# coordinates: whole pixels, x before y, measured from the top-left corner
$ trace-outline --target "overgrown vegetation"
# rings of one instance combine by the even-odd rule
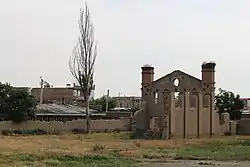
[[[222,142],[218,140],[219,141],[214,141],[206,143],[202,145],[194,146],[190,146],[175,148],[158,148],[149,150],[148,152],[143,154],[143,158],[156,159],[167,158],[171,159],[180,160],[207,160],[228,161],[234,161],[232,160],[243,161],[250,160],[250,140],[234,140],[226,142]]]
[[[93,146],[93,151],[96,152],[100,152],[105,149],[105,145],[98,143],[94,145]]]
[[[216,108],[218,109],[218,113],[221,114],[225,112],[228,112],[230,115],[230,119],[233,120],[239,120],[241,117],[241,109],[243,109],[244,105],[242,100],[240,99],[240,95],[236,94],[236,96],[233,92],[224,90],[223,89],[219,89],[219,93],[217,94],[215,98],[216,98]]]
[[[136,161],[126,158],[118,157],[110,155],[89,155],[81,156],[59,155],[44,155],[24,154],[14,154],[10,155],[0,155],[0,158],[1,166],[11,167],[14,161],[14,165],[22,167],[31,166],[40,166],[67,167],[71,166],[74,167],[78,166],[85,167],[130,167],[136,166]]]
[[[40,129],[32,129],[28,130],[3,130],[2,133],[3,136],[9,136],[20,135],[18,136],[22,135],[24,136],[37,135],[57,135],[61,134],[58,132],[48,132],[44,130]]]
[[[17,90],[15,89],[9,84],[8,83],[4,84],[0,82],[0,110],[1,114],[9,120],[11,120],[17,123],[22,122],[28,119],[35,114],[36,105],[37,105],[35,100],[28,92],[24,91]]]
[[[166,140],[133,140],[129,139],[130,133],[121,132],[123,133],[91,133],[82,135],[78,134],[63,134],[59,136],[53,135],[31,136],[23,136],[15,137],[9,136],[1,138],[1,150],[5,150],[0,155],[0,160],[1,166],[52,166],[56,167],[73,166],[87,166],[96,167],[103,166],[115,167],[122,166],[126,167],[139,165],[141,162],[135,160],[145,159],[164,160],[214,160],[227,161],[238,160],[236,161],[250,160],[250,137],[244,136],[232,137],[234,136],[227,137],[196,139],[182,140],[184,139]]]

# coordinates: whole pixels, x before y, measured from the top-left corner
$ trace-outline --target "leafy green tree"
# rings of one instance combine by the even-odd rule
[[[91,105],[101,105],[102,107],[102,111],[105,111],[106,109],[106,96],[102,96],[102,97],[95,99],[91,101],[90,102]],[[114,108],[116,107],[116,100],[114,98],[110,97],[108,97],[108,109],[109,111]]]
[[[6,83],[7,84],[2,84],[0,81],[0,111],[2,115],[6,115],[4,114],[8,111],[9,107],[9,104],[8,106],[9,101],[8,96],[9,98],[12,92],[12,86],[11,88],[10,84]]]
[[[0,83],[0,110],[1,114],[5,116],[8,120],[11,120],[16,123],[26,121],[24,120],[30,119],[28,118],[35,115],[36,104],[37,105],[35,100],[32,96],[27,93],[29,92],[15,90],[14,88],[9,85],[11,84],[4,84]]]
[[[219,93],[215,96],[216,102],[216,108],[218,109],[218,113],[221,114],[225,112],[228,112],[230,115],[230,119],[233,120],[238,120],[241,118],[242,112],[241,114],[241,109],[243,109],[244,105],[242,100],[240,99],[240,95],[235,95],[233,92],[224,90],[223,89],[219,89]]]

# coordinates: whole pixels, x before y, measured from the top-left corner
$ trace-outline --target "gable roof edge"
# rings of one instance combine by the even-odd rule
[[[183,74],[195,79],[198,81],[202,81],[202,80],[187,73],[180,70],[176,70],[172,71],[172,72],[165,75],[152,82],[152,84],[158,82],[166,77],[167,77],[173,73],[176,72],[184,73]]]

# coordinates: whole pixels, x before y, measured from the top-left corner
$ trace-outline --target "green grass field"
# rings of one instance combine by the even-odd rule
[[[164,159],[187,160],[210,160],[229,161],[236,160],[241,161],[250,160],[250,137],[234,136],[227,137],[194,139],[183,140],[179,139],[171,140],[131,140],[128,133],[109,133],[111,134],[97,133],[99,134],[78,135],[66,134],[55,136],[56,135],[33,136],[5,136],[0,139],[0,166],[12,167],[16,166],[21,167],[33,166],[46,167],[91,167],[118,167],[141,166],[140,160],[145,159],[149,159],[160,160]]]

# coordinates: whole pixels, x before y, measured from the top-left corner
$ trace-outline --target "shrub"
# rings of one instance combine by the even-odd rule
[[[136,135],[134,134],[130,134],[129,139],[136,139]]]
[[[241,141],[241,145],[246,146],[250,146],[250,140],[244,140],[246,141]]]
[[[46,131],[41,129],[37,129],[37,135],[44,135],[48,134]]]
[[[40,129],[36,129],[34,130],[13,130],[15,131],[8,130],[4,130],[2,131],[2,135],[9,136],[14,134],[21,135],[43,135],[50,134],[44,130]],[[57,132],[56,134],[58,134]]]
[[[50,135],[60,135],[61,133],[57,131],[53,131],[55,132],[51,132]]]
[[[105,145],[101,144],[95,144],[93,147],[93,151],[98,152],[99,152],[105,149]]]
[[[77,141],[78,140],[82,141],[84,138],[82,136],[78,135],[77,137]]]
[[[120,133],[121,131],[121,129],[117,128],[116,127],[113,131],[113,132]]]
[[[10,136],[14,133],[10,130],[2,130],[2,135],[6,136]]]
[[[141,145],[139,141],[138,140],[134,140],[134,142],[133,142],[136,147],[140,147]]]
[[[14,130],[13,132],[14,134],[18,134],[21,135],[22,133],[22,131],[20,130]]]
[[[83,129],[74,128],[73,130],[72,128],[72,133],[77,134],[83,134],[87,132],[85,131],[87,130]]]
[[[223,135],[227,136],[231,136],[231,132],[228,131],[223,133],[225,134]]]

